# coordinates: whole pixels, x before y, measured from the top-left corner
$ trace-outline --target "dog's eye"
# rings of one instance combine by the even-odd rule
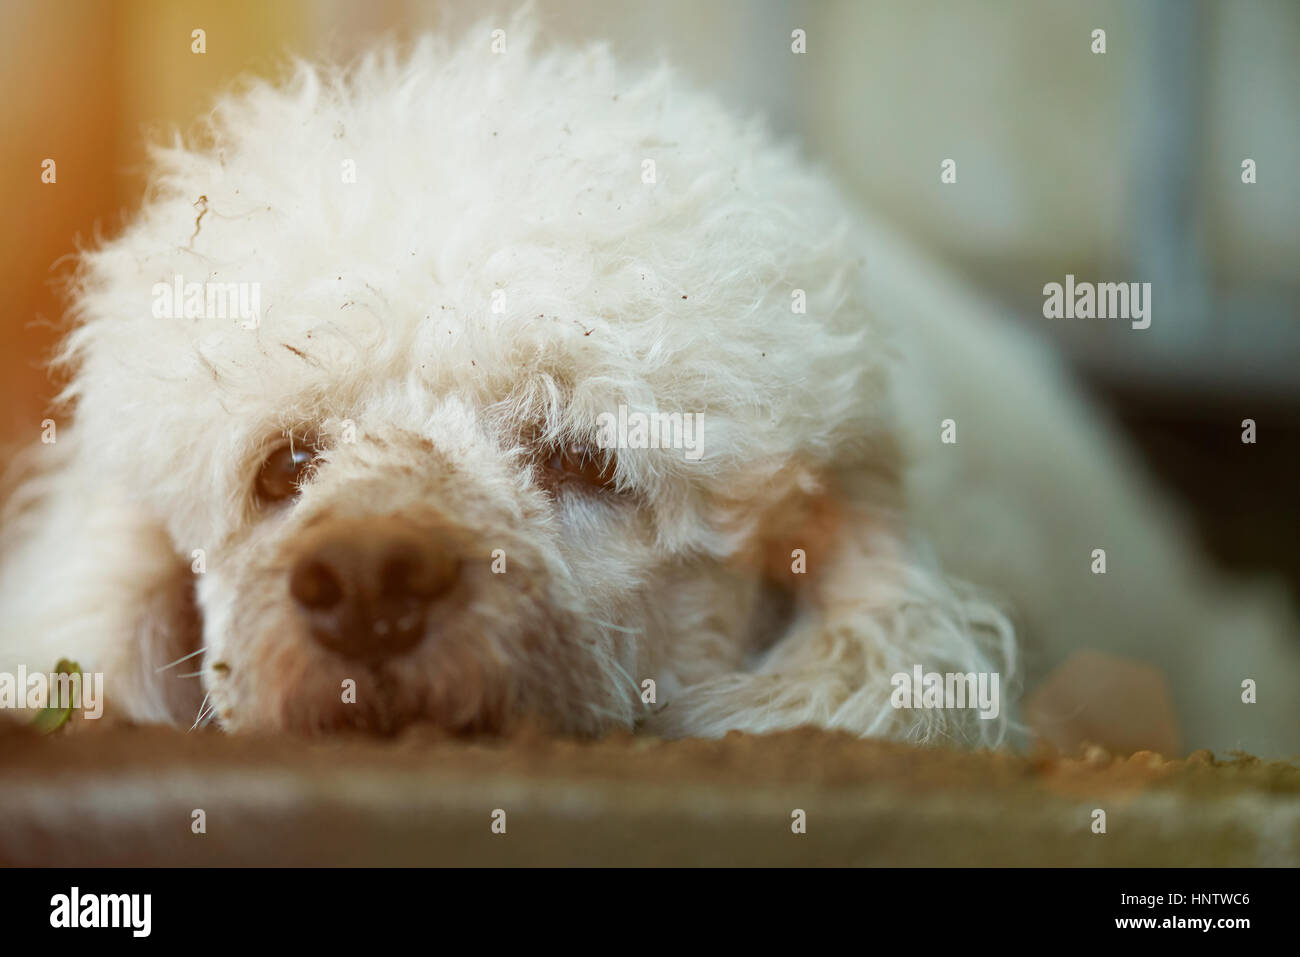
[[[544,461],[544,467],[552,479],[575,479],[597,488],[609,488],[615,483],[615,469],[613,459],[598,450],[579,441],[549,450]]]
[[[277,502],[298,494],[306,473],[315,458],[316,452],[307,446],[285,444],[272,451],[261,467],[256,482],[256,491],[259,499],[265,502]]]

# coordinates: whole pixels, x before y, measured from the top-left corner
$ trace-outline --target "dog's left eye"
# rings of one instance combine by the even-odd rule
[[[259,499],[265,502],[275,502],[285,500],[298,494],[307,472],[315,458],[316,452],[310,448],[299,445],[284,445],[271,452],[262,465],[256,480],[256,491]]]

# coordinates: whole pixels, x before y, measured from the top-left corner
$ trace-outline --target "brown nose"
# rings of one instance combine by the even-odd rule
[[[290,571],[289,591],[306,620],[313,638],[323,646],[348,658],[376,659],[402,654],[417,645],[424,635],[427,613],[432,604],[451,590],[459,575],[459,563],[452,548],[429,533],[419,534],[397,519],[380,518],[361,521],[334,521],[314,528]]]

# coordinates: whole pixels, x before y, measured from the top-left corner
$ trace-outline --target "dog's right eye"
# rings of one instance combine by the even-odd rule
[[[264,502],[278,502],[292,497],[298,494],[307,472],[315,458],[315,452],[309,447],[285,445],[272,451],[261,467],[256,482],[257,497]]]

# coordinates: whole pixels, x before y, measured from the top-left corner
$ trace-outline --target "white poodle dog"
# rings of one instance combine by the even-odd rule
[[[1139,508],[1129,481],[1093,459],[1113,454],[1038,354],[1006,341],[973,303],[849,215],[845,199],[789,151],[661,70],[627,76],[603,50],[541,52],[518,25],[496,50],[486,29],[451,44],[427,38],[403,55],[379,52],[342,71],[302,65],[284,85],[256,84],[216,105],[202,142],[157,148],[150,196],[123,234],[82,255],[61,362],[70,379],[62,398],[74,417],[20,458],[4,524],[0,667],[47,671],[61,657],[104,675],[109,711],[133,720],[260,730],[394,729],[421,719],[455,729],[500,729],[525,720],[577,735],[638,726],[678,736],[814,724],[868,735],[992,745],[1015,736],[1014,694],[1022,678],[1011,618],[1057,602],[1043,576],[1087,575],[1087,552],[1051,560],[1013,470],[971,470],[959,456],[1008,461],[971,423],[992,389],[1018,407],[1027,389],[1052,408],[1051,429],[1084,435],[1042,455],[1091,463],[1118,522]],[[1000,676],[1001,708],[900,706],[898,677],[926,673]],[[984,521],[1017,542],[1016,558],[980,563]],[[997,601],[951,576],[949,568],[983,574]],[[1184,547],[1157,528],[1151,535],[1160,561]],[[968,429],[954,446],[940,442],[945,417]],[[1034,442],[1032,422],[1008,440]]]

